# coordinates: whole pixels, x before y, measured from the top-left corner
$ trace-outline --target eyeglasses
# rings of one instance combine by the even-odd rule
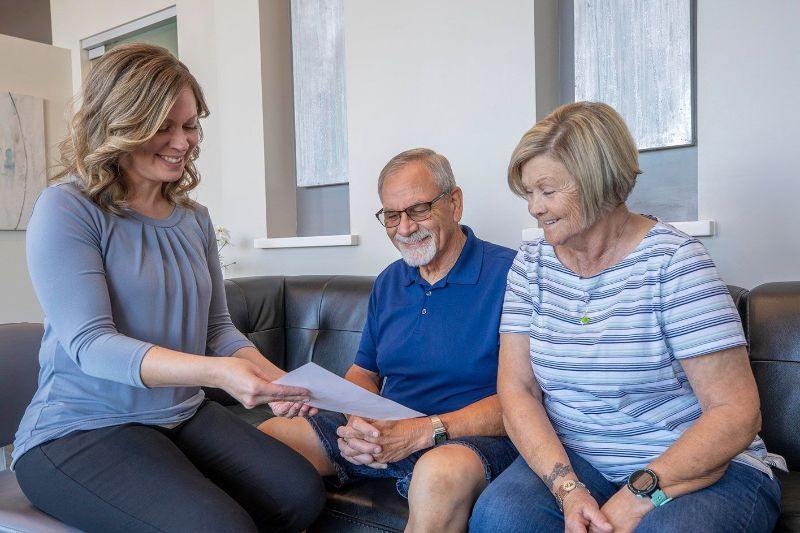
[[[447,190],[428,202],[422,202],[412,205],[401,211],[388,211],[381,209],[374,214],[381,224],[387,228],[397,227],[401,221],[402,213],[405,213],[412,220],[416,222],[421,222],[430,218],[433,205],[451,192]]]

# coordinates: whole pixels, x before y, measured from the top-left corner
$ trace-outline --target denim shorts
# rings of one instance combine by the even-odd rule
[[[336,489],[361,479],[372,478],[396,478],[396,487],[399,494],[407,499],[413,470],[417,461],[427,450],[418,451],[399,461],[388,464],[386,469],[378,469],[351,463],[341,456],[338,447],[336,430],[347,423],[346,417],[339,413],[323,411],[308,419],[320,440],[336,471],[336,475],[325,478],[325,482]],[[477,454],[483,465],[487,481],[492,481],[517,458],[518,452],[508,437],[473,436],[447,440],[437,446],[456,445],[466,446]]]

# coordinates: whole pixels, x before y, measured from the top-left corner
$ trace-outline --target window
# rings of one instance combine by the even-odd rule
[[[168,8],[135,20],[85,39],[81,40],[81,48],[86,51],[88,61],[85,72],[92,68],[93,64],[107,51],[121,44],[133,42],[140,42],[157,45],[166,48],[174,55],[178,57],[176,10],[175,5]]]

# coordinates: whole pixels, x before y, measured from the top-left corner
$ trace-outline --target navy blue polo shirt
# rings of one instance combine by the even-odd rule
[[[496,393],[499,340],[499,325],[508,271],[516,254],[513,250],[481,240],[466,226],[462,226],[467,240],[456,263],[444,278],[431,285],[422,278],[417,267],[410,267],[402,260],[395,261],[378,276],[370,296],[368,315],[354,364],[385,377],[382,395],[428,415],[454,411]]]

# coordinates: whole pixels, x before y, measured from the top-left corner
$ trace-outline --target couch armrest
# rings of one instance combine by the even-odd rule
[[[10,324],[0,324],[0,407],[0,447],[12,442],[20,421],[37,387],[39,367],[39,350],[43,334],[43,325],[36,323],[14,323]]]

